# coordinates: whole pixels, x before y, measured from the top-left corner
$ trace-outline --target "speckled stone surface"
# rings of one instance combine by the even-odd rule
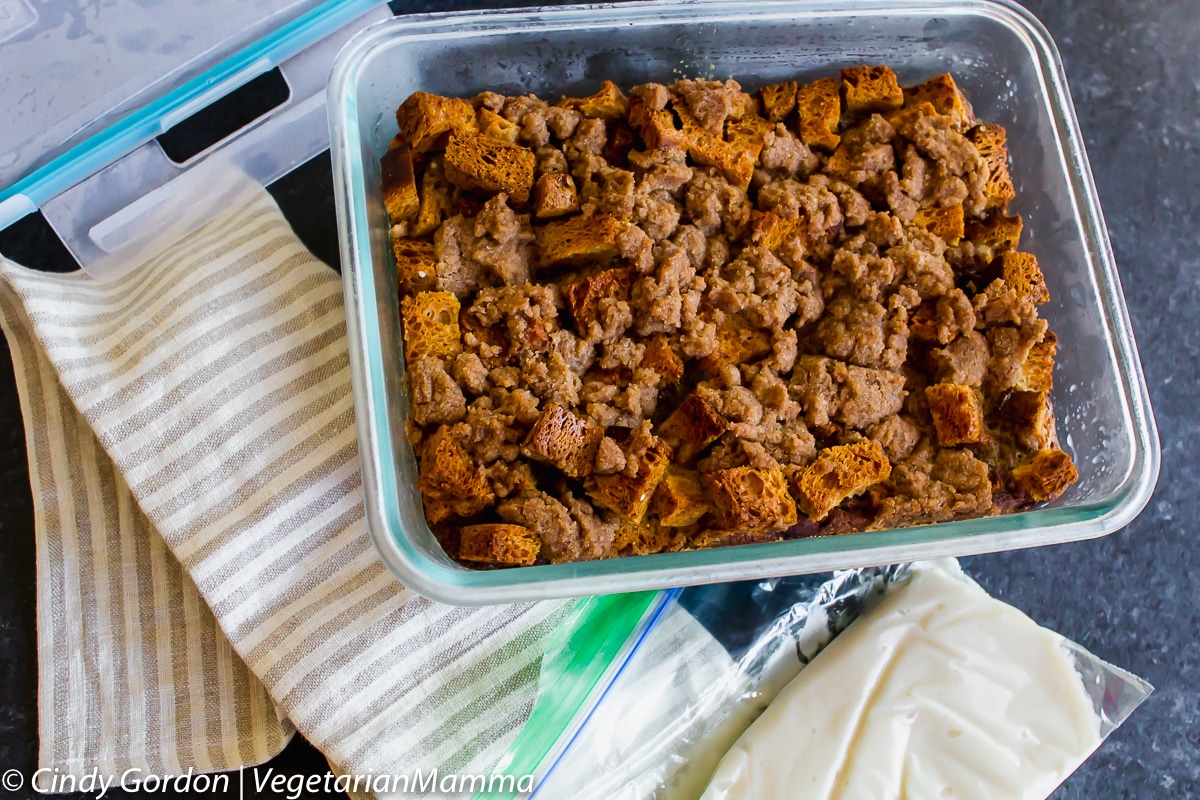
[[[963,560],[966,567],[989,591],[1108,660],[1150,680],[1158,689],[1146,704],[1053,796],[1058,800],[1200,797],[1200,499],[1200,285],[1200,1],[1176,0],[1124,3],[1117,0],[1030,0],[1026,3],[1045,23],[1060,46],[1110,232],[1153,401],[1163,447],[1162,475],[1147,510],[1126,530],[1101,540]],[[33,525],[19,409],[6,349],[0,357],[0,587],[0,772],[13,766],[29,774],[36,764],[36,646],[34,620]],[[316,214],[310,204],[328,183],[328,160],[318,160],[307,179],[275,188],[282,205],[308,211],[302,235],[324,259],[333,257],[332,207],[323,199]],[[323,773],[326,768],[319,754],[298,740],[278,759],[281,772]],[[424,1],[409,5],[415,11],[506,5],[510,3]]]
[[[1055,798],[1200,798],[1200,592],[1200,455],[1200,225],[1200,2],[1123,2],[1027,2],[1053,33],[1062,54],[1109,230],[1152,398],[1163,450],[1161,479],[1146,511],[1127,529],[1101,540],[963,560],[965,566],[993,594],[1023,609],[1035,619],[1155,684],[1156,692],[1057,793]]]

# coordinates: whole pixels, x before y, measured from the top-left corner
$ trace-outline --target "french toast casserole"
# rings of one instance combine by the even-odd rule
[[[607,80],[594,95],[556,101],[486,92],[468,100],[415,92],[396,111],[400,131],[380,165],[397,266],[409,402],[407,430],[418,457],[425,517],[449,555],[472,567],[532,565],[884,529],[1018,511],[1059,496],[1078,475],[1057,439],[1050,393],[1057,339],[1037,310],[1050,296],[1036,257],[1019,249],[1022,220],[1006,213],[1014,195],[1003,126],[979,122],[950,74],[904,89],[886,66],[861,66],[809,83],[786,82],[745,93],[736,81],[685,80],[622,89]]]

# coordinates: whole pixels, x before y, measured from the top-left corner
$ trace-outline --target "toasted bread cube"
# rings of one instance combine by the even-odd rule
[[[445,176],[444,167],[440,156],[431,159],[423,171],[420,194],[420,208],[415,222],[411,225],[409,233],[414,237],[426,236],[436,231],[445,219],[452,215],[453,203],[453,188]]]
[[[463,189],[488,193],[505,192],[516,202],[525,202],[529,197],[533,186],[536,157],[531,149],[481,135],[475,134],[464,136],[456,135],[451,137],[445,152],[445,173],[448,180]]]
[[[975,120],[973,110],[951,75],[947,72],[932,78],[923,83],[903,91],[906,106],[916,105],[928,101],[939,114],[952,117],[960,131],[972,126]]]
[[[936,430],[939,444],[947,447],[980,442],[984,436],[983,413],[980,398],[976,390],[971,387],[957,384],[941,383],[926,387],[925,392]]]
[[[593,217],[574,216],[554,221],[535,229],[536,244],[539,252],[539,266],[544,267],[564,265],[576,266],[607,261],[617,256],[620,251],[617,240],[628,224],[611,215],[601,215]]]
[[[633,269],[629,267],[619,267],[597,273],[568,284],[563,289],[563,296],[572,316],[577,331],[583,336],[587,336],[591,323],[597,320],[602,300],[607,299],[628,301],[635,277]]]
[[[679,530],[661,526],[657,520],[648,517],[637,522],[621,519],[614,541],[614,549],[622,555],[644,555],[679,549],[682,542]]]
[[[405,429],[406,435],[414,449],[414,452],[418,453],[422,452],[422,443],[425,437],[422,427],[415,423],[410,416],[405,421]]]
[[[715,167],[721,170],[729,182],[744,189],[748,187],[764,143],[766,133],[771,125],[758,116],[747,116],[738,121],[727,123],[726,139],[709,132],[680,104],[675,104],[676,111],[682,122],[684,131],[688,137],[687,152],[697,163]]]
[[[1055,499],[1063,493],[1068,486],[1078,480],[1078,471],[1071,458],[1067,453],[1056,449],[1044,449],[1039,451],[1026,463],[1012,470],[1012,478],[1035,500],[1041,502]]]
[[[658,439],[638,459],[637,475],[630,477],[622,473],[594,476],[595,485],[589,492],[589,496],[598,504],[613,511],[624,520],[635,523],[641,522],[670,461],[671,449],[664,441]]]
[[[813,521],[821,521],[835,508],[848,498],[861,493],[870,487],[887,479],[891,473],[891,465],[879,444],[873,440],[868,439],[853,444],[831,447],[821,451],[815,461],[794,477],[796,494],[801,509]]]
[[[535,184],[533,198],[534,213],[537,218],[544,219],[556,218],[578,211],[580,207],[574,179],[567,173],[547,173],[538,178]]]
[[[690,144],[690,136],[683,130],[676,128],[674,115],[668,110],[651,108],[641,97],[635,95],[629,99],[627,122],[640,136],[648,149],[671,148],[684,148]]]
[[[714,441],[728,429],[728,422],[708,401],[693,392],[659,427],[658,435],[672,447],[675,461],[682,464],[690,463],[706,447]]]
[[[965,221],[963,205],[959,204],[954,206],[920,209],[914,218],[913,224],[925,229],[941,238],[947,245],[957,245],[964,236],[965,228]]]
[[[569,477],[581,478],[590,474],[593,468],[596,453],[604,434],[603,429],[589,421],[556,404],[548,403],[531,429],[522,446],[522,451],[527,457],[553,465]]]
[[[398,281],[401,297],[421,292],[427,292],[435,289],[437,280],[436,266],[437,262],[432,241],[421,239],[399,238],[393,240],[393,249],[397,266]]]
[[[1019,296],[1036,305],[1049,301],[1050,297],[1048,288],[1036,257],[1029,253],[1010,251],[1001,255],[1001,269],[1002,277],[1008,287],[1016,291]]]
[[[514,123],[485,107],[481,107],[477,113],[477,126],[481,135],[501,141],[516,144],[519,133],[519,127]]]
[[[657,518],[660,524],[667,527],[687,527],[698,523],[712,508],[697,472],[672,465],[668,468],[653,497],[650,506],[650,513]]]
[[[397,111],[396,116],[401,134],[413,152],[426,152],[444,147],[451,132],[474,133],[477,128],[475,112],[470,103],[458,98],[450,98],[423,92],[416,92],[406,99]]]
[[[456,296],[451,292],[425,291],[403,298],[401,305],[405,357],[407,364],[413,364],[421,357],[453,358],[462,350],[459,322],[460,305]]]
[[[512,524],[482,524],[462,527],[460,534],[459,559],[506,566],[528,566],[535,563],[541,547],[541,540],[538,534],[523,526]]]
[[[467,518],[477,515],[495,503],[494,493],[476,464],[450,432],[450,427],[443,425],[430,438],[425,447],[421,460],[418,487],[424,496],[428,521],[434,524],[452,516]]]
[[[847,111],[853,115],[890,112],[903,106],[904,96],[896,75],[890,67],[864,65],[841,69],[841,75]]]
[[[1027,449],[1036,451],[1050,447],[1056,441],[1056,428],[1053,407],[1049,393],[1044,391],[1038,392],[1014,391],[1004,403],[1003,414],[1012,424],[1013,433],[1018,442]]]
[[[406,223],[418,214],[419,206],[419,197],[414,174],[411,153],[406,147],[400,146],[388,150],[380,160],[384,203],[390,220],[393,225]]]
[[[795,525],[798,519],[796,505],[788,490],[787,481],[780,469],[763,469],[747,466],[712,471],[703,477],[704,485],[710,492],[718,524],[725,530],[738,531],[747,530],[780,531]]]
[[[828,151],[836,150],[841,140],[837,132],[841,115],[841,104],[838,81],[833,78],[822,78],[812,83],[798,87],[796,100],[798,115],[798,135],[806,145]]]
[[[802,214],[796,217],[786,218],[781,217],[773,212],[763,212],[755,210],[751,211],[750,228],[750,239],[753,244],[758,244],[771,251],[775,251],[794,235],[803,234],[807,223],[806,217]]]
[[[759,91],[759,95],[763,110],[763,116],[772,123],[782,122],[795,110],[798,85],[794,80],[762,87]]]
[[[450,520],[456,516],[450,503],[446,501],[428,496],[423,494],[422,499],[423,509],[425,514],[426,520],[429,525],[436,525]]]
[[[988,166],[989,174],[985,187],[986,208],[1005,208],[1015,197],[1016,191],[1008,168],[1007,133],[1002,126],[995,124],[982,124],[968,131],[967,138],[973,143]]]
[[[990,248],[995,255],[1014,249],[1018,246],[1024,224],[1019,216],[1011,216],[1000,213],[993,213],[981,220],[971,220],[965,223],[965,237],[980,245]]]
[[[582,98],[576,98],[564,97],[555,105],[577,111],[587,118],[620,119],[625,116],[628,108],[629,100],[615,83],[609,80],[604,80],[596,93],[590,96]]]
[[[645,349],[640,366],[655,372],[660,376],[664,385],[668,385],[676,383],[683,377],[684,365],[681,359],[672,349],[664,336],[655,336],[646,342]]]
[[[769,332],[752,326],[738,317],[730,316],[718,327],[716,347],[713,352],[699,360],[699,365],[705,374],[715,376],[723,367],[751,362],[771,352],[772,341]]]
[[[1020,391],[1037,392],[1049,392],[1052,387],[1052,374],[1057,348],[1057,336],[1048,330],[1041,340],[1033,346],[1021,369],[1021,374],[1014,388]]]

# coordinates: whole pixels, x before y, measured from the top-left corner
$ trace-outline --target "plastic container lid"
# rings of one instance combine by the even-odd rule
[[[184,206],[192,223],[203,224],[186,195],[217,198],[238,183],[238,175],[265,186],[328,148],[324,101],[326,80],[333,58],[345,41],[366,24],[392,16],[388,5],[381,0],[258,0],[256,22],[223,41],[219,37],[250,17],[240,10],[220,25],[209,20],[186,35],[187,50],[172,59],[147,60],[141,79],[118,85],[104,82],[125,73],[122,68],[103,66],[128,55],[130,39],[93,65],[83,66],[83,58],[55,63],[41,55],[42,69],[64,77],[71,69],[84,69],[91,89],[84,92],[66,77],[58,82],[69,87],[72,100],[86,99],[89,93],[108,98],[92,107],[107,109],[73,130],[76,102],[66,103],[53,85],[0,72],[0,89],[19,84],[21,98],[36,100],[40,123],[15,131],[0,127],[0,148],[15,149],[7,174],[0,166],[0,229],[38,210],[80,266],[95,278],[110,279],[140,262],[153,244],[172,232],[183,234],[170,210]],[[180,162],[171,160],[157,138],[258,77],[276,69],[287,87],[287,99],[237,129]],[[38,53],[48,48],[27,11],[24,0],[0,0],[0,67],[8,68],[35,38]],[[190,18],[190,6],[174,18],[174,29]],[[94,35],[101,44],[124,33]],[[200,9],[206,0],[182,0]],[[143,40],[167,47],[159,36]],[[122,30],[131,30],[129,19],[122,19]],[[193,47],[192,42],[203,37],[205,44]],[[147,19],[140,11],[132,19]]]
[[[219,4],[209,0],[172,0],[166,3],[124,0],[84,5],[66,0],[0,0],[0,107],[6,111],[0,130],[0,187],[7,186],[111,124],[115,120],[161,96],[259,38],[320,4],[320,0],[263,0]]]

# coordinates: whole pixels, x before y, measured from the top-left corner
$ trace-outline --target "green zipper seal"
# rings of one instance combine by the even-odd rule
[[[513,789],[506,785],[501,791],[479,790],[472,796],[472,800],[512,800],[525,794],[514,789],[523,776],[534,774],[544,778],[546,762],[557,758],[568,743],[563,738],[573,737],[585,716],[598,700],[597,690],[604,691],[622,669],[643,635],[655,624],[670,600],[677,596],[678,591],[652,591],[585,598],[580,600],[547,643],[539,681],[538,695],[529,719],[507,750],[490,772],[491,776],[514,776]]]

